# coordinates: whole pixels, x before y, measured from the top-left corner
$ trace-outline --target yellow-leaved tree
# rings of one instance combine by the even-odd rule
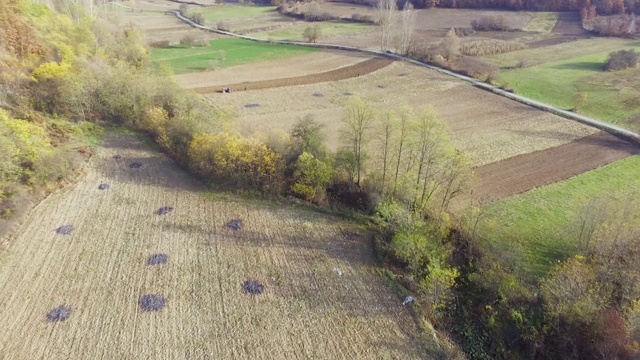
[[[225,182],[229,183],[234,186],[249,187],[255,187],[265,191],[271,191],[276,190],[280,171],[280,155],[269,149],[266,145],[254,140],[248,139],[229,132],[222,132],[214,134],[197,133],[189,143],[188,158],[190,168],[199,175],[206,179]]]

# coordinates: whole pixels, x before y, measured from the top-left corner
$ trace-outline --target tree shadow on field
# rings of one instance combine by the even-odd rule
[[[603,72],[603,63],[599,62],[587,61],[582,62],[578,62],[562,64],[557,65],[552,67],[555,69],[570,70],[588,71]]]
[[[300,232],[288,234],[280,233],[274,236],[261,231],[252,229],[252,224],[247,224],[241,229],[236,231],[229,228],[225,225],[216,228],[216,233],[206,237],[205,246],[213,246],[216,240],[226,244],[241,247],[253,247],[262,248],[266,247],[283,248],[289,252],[288,261],[325,261],[329,259],[339,260],[356,265],[375,265],[375,260],[371,242],[367,236],[354,234],[346,230],[339,234],[324,234],[319,231],[315,234],[300,231]],[[183,225],[166,225],[170,228],[177,228]],[[278,215],[282,218],[282,214]]]
[[[141,185],[160,186],[170,188],[180,188],[190,191],[203,191],[204,185],[189,175],[172,160],[153,148],[153,145],[149,144],[144,141],[136,139],[131,135],[108,135],[103,142],[102,147],[107,150],[101,157],[96,167],[96,171],[100,173],[104,179],[110,179],[111,183],[126,182]],[[131,168],[132,163],[140,163],[140,168]],[[113,157],[119,154],[119,158]]]

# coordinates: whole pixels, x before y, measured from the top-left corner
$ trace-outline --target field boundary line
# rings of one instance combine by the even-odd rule
[[[521,103],[580,123],[609,133],[624,140],[640,145],[640,134],[625,128],[611,124],[589,117],[577,114],[530,98],[515,94],[492,85],[464,75],[430,64],[393,53],[384,52],[334,44],[318,43],[307,43],[296,41],[281,40],[275,41],[271,41],[212,28],[198,24],[188,18],[183,16],[176,10],[168,10],[176,15],[179,19],[196,28],[207,31],[257,42],[302,46],[331,49],[350,51],[385,57],[406,62],[415,65],[428,68],[449,76],[465,81],[479,88]]]

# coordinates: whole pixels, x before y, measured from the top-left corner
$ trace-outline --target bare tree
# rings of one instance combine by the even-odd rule
[[[406,144],[405,143],[407,138],[408,132],[408,126],[410,121],[411,115],[412,117],[410,110],[404,110],[400,112],[398,128],[397,151],[395,171],[392,193],[393,198],[396,194],[397,188],[400,169]]]
[[[377,17],[377,21],[381,28],[381,50],[387,50],[389,47],[389,40],[392,27],[395,21],[397,7],[396,0],[379,0],[376,7]]]
[[[449,143],[444,130],[444,125],[437,117],[434,108],[430,106],[421,109],[413,123],[411,131],[413,135],[414,145],[417,152],[417,160],[416,179],[413,208],[416,209],[425,205],[436,190],[441,186],[442,182],[440,175],[444,167],[444,162],[446,155],[446,149],[442,146]],[[422,191],[420,192],[420,186],[422,182]]]
[[[454,58],[460,54],[460,40],[456,34],[455,30],[452,27],[447,33],[441,42],[440,45],[442,51],[442,55],[449,61]]]
[[[381,153],[382,170],[381,193],[384,195],[389,168],[391,160],[392,141],[395,125],[395,114],[388,109],[382,116],[378,132],[378,137],[381,148],[382,146]]]
[[[401,26],[400,43],[399,50],[400,54],[407,55],[411,47],[412,41],[412,35],[415,26],[416,14],[413,10],[413,6],[410,1],[406,1],[403,7],[401,15]]]
[[[322,32],[320,26],[317,24],[312,25],[314,26],[310,26],[306,28],[302,34],[307,41],[312,43],[316,43],[318,39],[322,36]]]
[[[355,162],[356,185],[360,186],[363,163],[366,157],[364,150],[366,145],[370,139],[369,135],[369,131],[375,119],[375,113],[370,104],[358,97],[353,97],[347,105],[347,114],[343,121],[345,125],[343,132],[343,137],[349,150],[353,155]]]

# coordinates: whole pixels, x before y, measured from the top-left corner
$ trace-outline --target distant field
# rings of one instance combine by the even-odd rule
[[[201,13],[206,21],[214,24],[218,21],[223,20],[230,20],[251,18],[275,12],[276,8],[275,6],[259,6],[237,5],[222,5],[220,6],[201,7],[193,6],[188,7],[190,12]]]
[[[323,42],[328,37],[335,35],[372,31],[375,26],[373,25],[362,23],[355,23],[335,21],[330,22],[320,22],[312,24],[307,23],[303,23],[281,29],[264,32],[251,33],[251,36],[267,39],[282,40],[305,40],[302,34],[307,27],[316,25],[320,27],[322,35],[317,42]]]
[[[552,267],[555,261],[570,255],[576,251],[575,237],[576,231],[575,224],[580,211],[588,200],[600,198],[607,200],[615,207],[628,209],[630,218],[635,218],[636,226],[640,226],[640,207],[636,206],[640,199],[640,156],[633,156],[566,180],[502,200],[487,206],[487,216],[481,231],[482,236],[498,257],[505,261],[517,271],[521,271],[532,280],[543,275]]]
[[[520,94],[567,109],[573,108],[573,97],[578,93],[583,92],[587,93],[587,102],[578,110],[582,113],[610,122],[628,126],[632,117],[640,113],[640,69],[631,69],[618,72],[604,72],[602,68],[610,52],[621,49],[633,49],[640,50],[640,43],[636,40],[606,39],[590,39],[542,48],[520,51],[488,58],[496,63],[505,66],[513,66],[519,59],[528,61],[536,65],[526,68],[503,71],[498,78],[499,83],[514,90]]]
[[[151,56],[152,62],[158,63],[162,62],[167,64],[178,74],[208,70],[212,68],[225,67],[256,62],[266,61],[284,58],[311,53],[319,49],[297,46],[291,46],[275,44],[259,43],[241,39],[229,38],[212,40],[209,47],[198,47],[188,48],[184,46],[175,46],[152,49]]]

